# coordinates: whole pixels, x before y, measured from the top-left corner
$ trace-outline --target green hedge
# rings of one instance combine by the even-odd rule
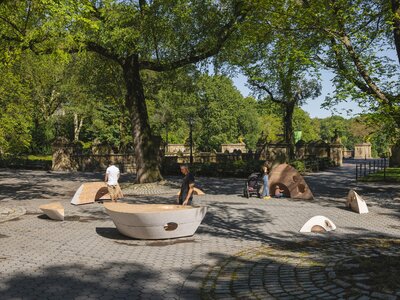
[[[50,170],[52,165],[52,163],[51,156],[38,156],[28,155],[30,156],[16,157],[4,157],[0,158],[0,168],[25,169],[46,170]]]

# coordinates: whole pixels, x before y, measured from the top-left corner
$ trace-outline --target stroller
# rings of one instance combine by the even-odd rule
[[[243,189],[243,193],[244,197],[248,198],[252,196],[253,195],[257,195],[257,197],[260,197],[260,191],[259,193],[261,186],[260,182],[261,176],[260,178],[261,174],[259,173],[252,173],[248,178]]]

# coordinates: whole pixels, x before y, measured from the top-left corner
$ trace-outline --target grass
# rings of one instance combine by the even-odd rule
[[[386,171],[386,177],[385,179],[384,172],[383,170],[382,170],[373,174],[370,174],[364,177],[360,178],[360,181],[369,182],[377,182],[381,181],[394,182],[400,182],[400,168],[387,168]]]
[[[52,159],[52,155],[28,155],[28,160],[33,161],[51,161]]]

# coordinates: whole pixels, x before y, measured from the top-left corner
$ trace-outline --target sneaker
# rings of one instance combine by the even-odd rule
[[[270,196],[266,196],[262,198],[265,200],[267,200],[271,198]]]

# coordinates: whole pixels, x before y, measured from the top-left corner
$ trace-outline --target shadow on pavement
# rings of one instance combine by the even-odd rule
[[[36,273],[32,272],[31,274],[21,273],[16,274],[7,279],[3,277],[6,287],[1,289],[1,299],[71,299],[84,298],[88,296],[93,299],[133,299],[146,298],[146,293],[148,298],[163,299],[163,291],[156,288],[159,275],[155,270],[151,270],[138,263],[122,263],[110,262],[101,267],[89,267],[77,264],[45,267]],[[151,290],[145,287],[154,286]]]

